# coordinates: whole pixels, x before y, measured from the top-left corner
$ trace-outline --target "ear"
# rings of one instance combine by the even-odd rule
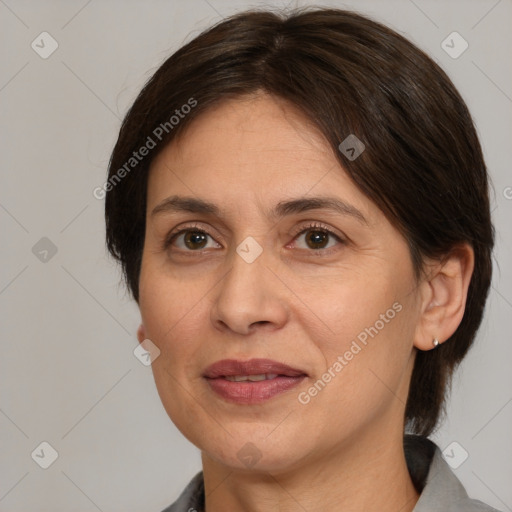
[[[137,331],[137,338],[139,342],[140,343],[141,343],[146,339],[145,330],[145,329],[142,323],[141,323],[138,328]]]
[[[456,246],[442,261],[427,264],[427,275],[420,285],[422,288],[420,317],[415,332],[414,345],[417,349],[426,351],[435,348],[434,339],[442,343],[448,339],[455,332],[463,318],[469,285],[474,267],[474,251],[468,243]]]

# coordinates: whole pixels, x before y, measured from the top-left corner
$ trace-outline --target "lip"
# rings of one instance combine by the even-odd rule
[[[302,375],[306,375],[305,371],[290,366],[270,359],[252,359],[245,361],[230,359],[225,359],[216,362],[205,369],[204,377],[213,379],[220,377],[242,375],[254,375],[270,373],[292,377],[296,377]]]
[[[240,404],[253,404],[262,403],[278,395],[299,385],[307,376],[306,371],[269,359],[253,359],[246,361],[226,359],[217,362],[207,367],[203,376],[212,390],[227,401]],[[225,377],[241,375],[259,375],[261,374],[277,374],[276,378],[260,381],[245,381],[239,382],[229,381]]]

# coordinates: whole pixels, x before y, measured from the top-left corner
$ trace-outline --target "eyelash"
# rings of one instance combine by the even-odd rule
[[[294,240],[299,236],[309,231],[320,231],[336,239],[336,241],[343,245],[347,243],[347,241],[339,235],[335,233],[325,225],[317,222],[311,222],[309,224],[302,226],[298,232],[293,235]],[[168,250],[176,238],[180,235],[191,231],[201,233],[213,238],[208,232],[197,224],[193,224],[191,225],[187,225],[180,230],[171,232],[164,241],[163,248],[164,250]],[[305,249],[316,254],[323,254],[328,255],[332,253],[334,248],[331,248],[324,249]],[[178,249],[184,253],[195,254],[200,254],[204,251],[198,250],[195,251],[191,250],[184,250]]]

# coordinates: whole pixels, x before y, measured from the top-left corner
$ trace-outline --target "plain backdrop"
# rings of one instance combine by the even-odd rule
[[[230,1],[226,0],[72,1],[0,0],[1,77],[0,82],[1,155],[0,218],[1,227],[0,308],[1,313],[0,400],[0,511],[21,512],[159,511],[172,502],[200,467],[199,451],[185,440],[168,418],[158,398],[151,371],[134,356],[139,313],[121,285],[119,271],[106,255],[104,241],[103,201],[93,197],[93,190],[104,182],[109,157],[122,119],[141,87],[166,57],[218,19],[249,7],[263,6],[284,7],[286,2]],[[467,102],[475,120],[493,181],[492,210],[497,232],[495,275],[484,320],[475,346],[456,375],[446,422],[433,438],[442,449],[454,444],[457,457],[468,456],[455,471],[471,495],[501,510],[512,510],[512,388],[510,319],[512,315],[511,229],[512,213],[512,59],[511,0],[447,1],[417,0],[361,1],[316,4],[354,9],[380,20],[415,42],[444,68]],[[445,52],[441,43],[456,30],[469,46],[457,59]],[[52,450],[41,442],[50,443],[58,457],[46,470],[40,464],[51,459]],[[290,7],[316,2],[295,2]]]

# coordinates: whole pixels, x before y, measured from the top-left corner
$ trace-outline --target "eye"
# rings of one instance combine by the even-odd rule
[[[217,248],[221,246],[216,242],[213,239],[205,230],[191,226],[172,233],[168,237],[165,242],[165,249],[172,245],[181,250],[191,252],[211,248]]]
[[[208,232],[201,228],[195,225],[193,226],[187,226],[177,231],[171,232],[164,242],[164,249],[168,249],[172,246],[183,252],[199,252],[205,249],[218,248],[223,247],[215,241]],[[304,227],[295,235],[294,240],[295,246],[300,249],[311,250],[318,252],[328,251],[338,243],[345,243],[344,239],[325,226],[317,223],[313,223]]]
[[[295,238],[297,247],[301,249],[311,249],[316,251],[329,249],[337,244],[345,242],[336,234],[324,226],[319,224],[311,224],[302,229]]]

